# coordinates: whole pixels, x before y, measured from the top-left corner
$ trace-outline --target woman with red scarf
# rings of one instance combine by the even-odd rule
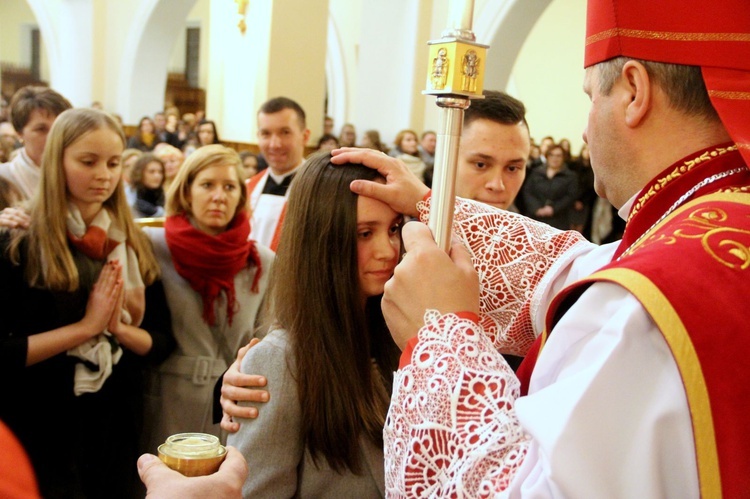
[[[219,426],[212,423],[213,388],[218,378],[234,360],[237,350],[255,336],[256,315],[264,296],[274,256],[272,251],[248,239],[250,230],[246,191],[241,181],[241,160],[234,150],[217,144],[202,147],[189,156],[170,187],[167,197],[167,217],[164,228],[147,228],[146,232],[152,240],[161,271],[169,307],[172,312],[172,326],[178,346],[176,351],[153,373],[148,402],[153,413],[147,424],[148,451],[152,452],[171,434],[186,432],[210,433],[221,437]]]

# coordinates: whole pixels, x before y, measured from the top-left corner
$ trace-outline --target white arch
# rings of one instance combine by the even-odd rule
[[[60,57],[60,45],[56,43],[57,39],[55,28],[54,13],[57,9],[52,8],[48,0],[25,0],[33,12],[40,30],[42,39],[45,40],[45,45],[51,78],[58,74],[61,66]]]
[[[124,43],[124,49],[119,71],[120,77],[117,95],[117,109],[126,123],[136,123],[141,116],[152,115],[163,107],[167,78],[167,68],[174,42],[185,25],[185,21],[196,0],[143,0],[139,5]]]
[[[92,57],[93,49],[93,38],[84,34],[90,33],[93,20],[93,0],[74,2],[63,2],[59,0],[26,0],[35,17],[45,44],[50,72],[50,86],[66,97],[76,106],[89,105],[91,96],[92,84],[91,76],[93,65]]]
[[[491,48],[488,53],[485,76],[484,87],[488,89],[503,90],[507,88],[511,73],[518,55],[532,28],[552,0],[508,0],[503,2],[487,1],[481,10],[475,17],[476,21],[474,29],[478,42],[489,44]]]
[[[326,83],[326,88],[328,99],[328,115],[334,119],[334,123],[343,124],[346,120],[346,112],[349,90],[348,90],[345,67],[345,57],[340,35],[334,18],[329,11],[328,21],[326,59],[325,61]]]
[[[130,23],[119,67],[115,108],[127,122],[134,122],[143,115],[150,115],[163,106],[163,91],[166,87],[167,67],[173,44],[196,0],[141,0]],[[485,77],[485,88],[506,89],[518,54],[535,23],[552,0],[508,0],[499,2],[489,0],[477,14],[474,29],[479,42],[491,44]],[[78,105],[89,104],[84,100],[90,98],[91,84],[87,80],[68,81],[65,75],[90,74],[89,71],[76,73],[66,61],[75,54],[80,65],[80,44],[65,41],[73,38],[60,27],[60,16],[66,16],[71,7],[58,0],[27,0],[36,18],[46,46],[52,86],[70,98]],[[326,64],[327,89],[329,98],[329,112],[339,124],[346,120],[349,92],[346,73],[346,60],[339,32],[333,16],[329,13]],[[91,8],[89,2],[80,3],[83,9]]]

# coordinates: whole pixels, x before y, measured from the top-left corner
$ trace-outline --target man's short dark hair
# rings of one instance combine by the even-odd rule
[[[300,125],[303,130],[306,129],[306,114],[300,105],[294,100],[284,97],[276,97],[265,102],[259,109],[258,114],[262,113],[265,114],[272,114],[280,112],[286,109],[292,109],[297,115]]]
[[[503,92],[488,90],[483,91],[484,99],[473,99],[469,108],[465,111],[464,118],[464,126],[468,126],[473,121],[479,119],[484,119],[506,125],[514,125],[522,123],[528,128],[528,124],[525,116],[526,110],[524,104],[519,100]]]
[[[20,133],[30,120],[32,112],[38,109],[43,110],[56,117],[64,111],[73,107],[67,99],[57,92],[50,88],[41,86],[26,86],[18,90],[12,97],[10,104],[11,121],[16,131]]]

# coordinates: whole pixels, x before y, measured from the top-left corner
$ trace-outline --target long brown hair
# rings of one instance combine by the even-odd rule
[[[9,249],[11,260],[18,265],[20,261],[20,241],[27,240],[26,259],[26,276],[29,284],[57,291],[76,291],[79,286],[79,274],[68,245],[66,218],[68,211],[67,183],[63,163],[65,149],[87,133],[100,129],[109,129],[119,135],[125,145],[125,137],[119,125],[109,114],[93,109],[71,109],[59,114],[48,135],[42,162],[40,184],[31,203],[30,225],[28,231],[15,231]],[[121,178],[113,194],[103,204],[103,208],[108,210],[115,223],[125,234],[129,245],[134,249],[144,283],[151,284],[160,274],[149,240],[135,225],[125,196]]]
[[[271,286],[271,317],[289,333],[296,367],[300,404],[302,408],[302,430],[307,448],[315,460],[323,456],[331,468],[339,471],[348,469],[355,473],[361,472],[360,439],[361,435],[382,447],[382,432],[389,404],[393,373],[397,367],[399,352],[386,327],[380,308],[380,297],[370,298],[363,310],[357,268],[357,196],[350,191],[349,184],[354,179],[375,179],[379,175],[376,171],[360,165],[332,166],[329,153],[317,153],[309,158],[293,180],[274,268]]]
[[[145,189],[143,181],[144,173],[147,167],[152,163],[158,163],[161,167],[163,177],[162,178],[162,187],[166,178],[166,172],[164,162],[163,160],[153,153],[143,153],[138,159],[131,169],[130,172],[130,181],[132,186],[136,189]]]

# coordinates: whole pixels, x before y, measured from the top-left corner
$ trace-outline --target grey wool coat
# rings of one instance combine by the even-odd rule
[[[246,344],[255,334],[256,317],[268,287],[268,280],[273,264],[274,252],[258,243],[262,271],[257,293],[251,293],[256,268],[246,268],[237,274],[234,281],[236,298],[239,307],[230,326],[227,321],[225,293],[220,294],[215,303],[217,326],[210,327],[203,319],[202,298],[176,270],[166,243],[164,228],[147,228],[146,232],[151,240],[162,275],[167,302],[171,311],[172,327],[177,344],[176,351],[162,364],[150,373],[146,396],[146,418],[144,431],[146,450],[155,454],[158,445],[174,433],[197,432],[213,434],[225,441],[219,426],[212,423],[213,391],[215,383],[235,358],[238,349]]]
[[[243,487],[243,497],[256,499],[267,498],[327,498],[336,499],[348,497],[360,499],[380,498],[385,497],[383,449],[365,438],[359,439],[363,471],[360,476],[347,471],[338,473],[329,467],[324,459],[318,459],[317,467],[306,448],[300,431],[301,415],[295,369],[289,343],[288,333],[284,330],[275,330],[249,351],[243,360],[242,372],[263,375],[268,379],[267,387],[271,398],[267,403],[255,405],[259,408],[257,420],[237,419],[241,423],[239,433],[229,435],[228,444],[237,447],[248,461],[249,475]]]

